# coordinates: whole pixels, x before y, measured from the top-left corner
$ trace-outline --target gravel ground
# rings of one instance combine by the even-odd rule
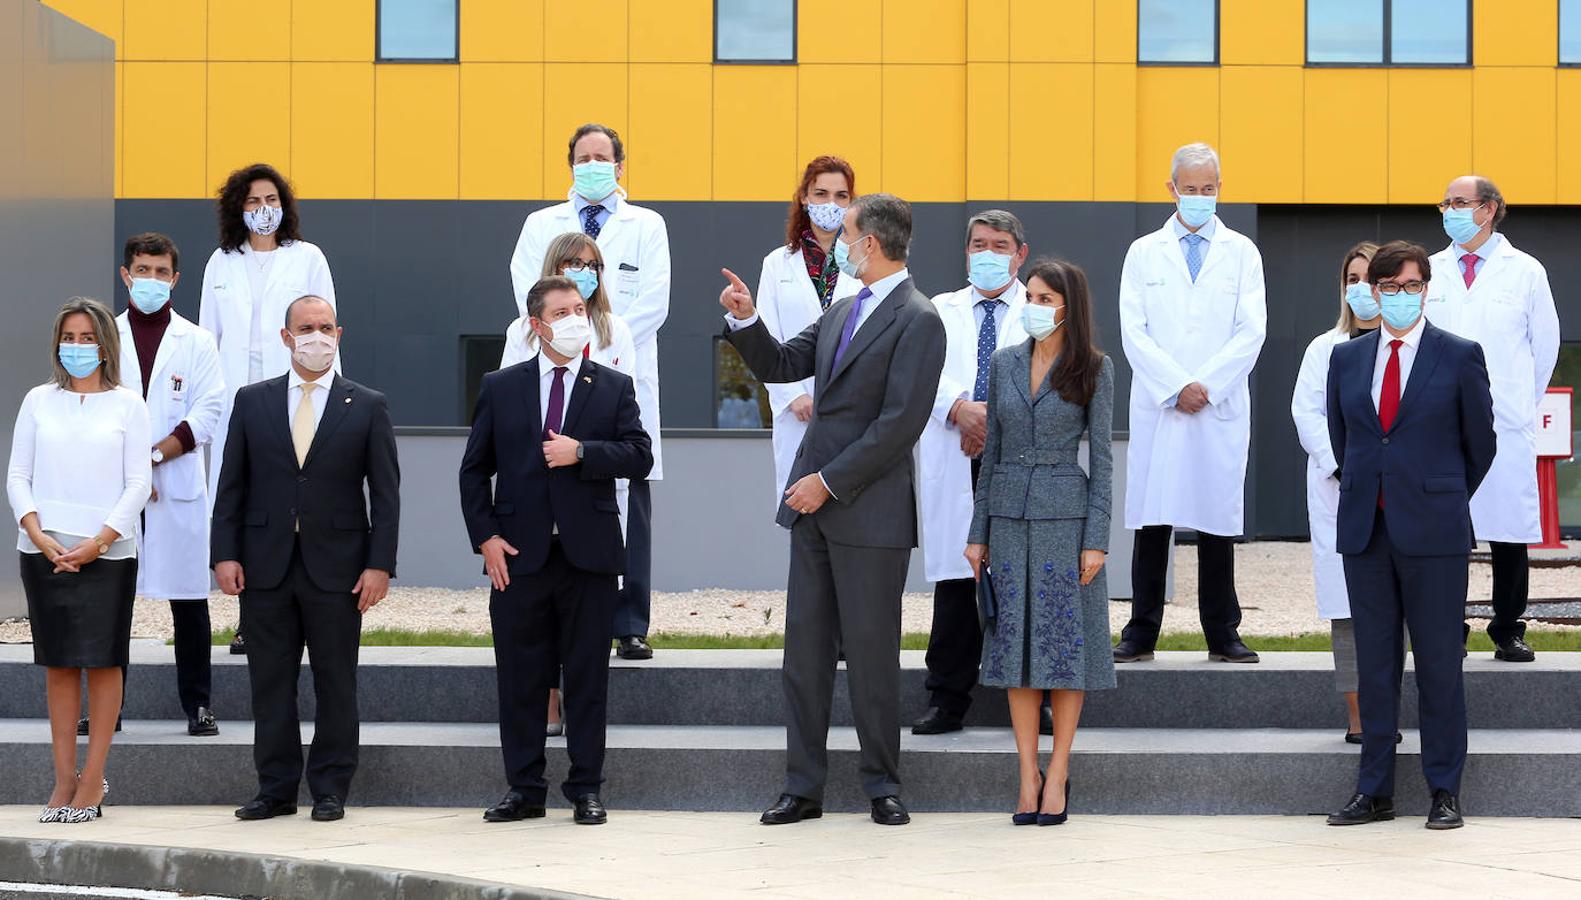
[[[1241,632],[1247,636],[1283,635],[1327,630],[1328,624],[1315,615],[1309,544],[1294,542],[1255,542],[1237,546],[1237,580],[1244,616]],[[765,591],[700,590],[680,593],[654,593],[652,632],[753,635],[783,631],[785,594]],[[487,590],[428,589],[396,586],[389,597],[364,618],[364,628],[441,629],[483,633],[489,631]],[[1199,628],[1196,611],[1196,556],[1194,547],[1182,547],[1176,553],[1176,596],[1165,609],[1165,632],[1195,632]],[[1575,596],[1581,583],[1577,568],[1532,568],[1531,597]],[[139,600],[134,618],[133,637],[168,638],[172,632],[168,604]],[[903,629],[907,632],[928,632],[931,620],[931,593],[914,593],[903,596]],[[215,629],[235,626],[239,609],[236,599],[214,594],[209,605]],[[1492,586],[1490,566],[1472,565],[1469,598],[1486,599]],[[31,639],[26,622],[0,623],[0,642],[24,642]],[[1117,633],[1129,617],[1129,602],[1110,603],[1112,630]],[[1532,623],[1533,630],[1568,627]]]

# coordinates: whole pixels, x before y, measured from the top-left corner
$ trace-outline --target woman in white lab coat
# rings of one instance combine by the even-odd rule
[[[764,257],[757,294],[758,310],[766,327],[777,340],[784,342],[805,330],[836,300],[855,294],[861,285],[840,273],[830,252],[845,211],[856,195],[854,170],[843,158],[821,155],[808,164],[790,204],[784,243]],[[792,464],[813,413],[814,378],[798,382],[765,385],[770,403],[775,471],[772,508],[777,510],[783,498]]]
[[[587,358],[636,379],[637,370],[635,345],[630,328],[622,318],[613,312],[604,285],[605,262],[597,242],[581,232],[565,232],[549,242],[539,277],[562,275],[576,283],[585,302],[594,337],[584,351]],[[528,327],[526,314],[509,324],[500,367],[504,368],[530,360],[539,353],[535,334]],[[548,733],[553,736],[563,735],[562,707],[558,690],[550,690]],[[629,480],[616,479],[616,489],[622,532],[625,533],[629,496]]]
[[[1337,465],[1328,430],[1326,391],[1331,349],[1380,325],[1380,312],[1366,279],[1368,265],[1378,246],[1366,241],[1348,250],[1340,270],[1340,316],[1334,328],[1314,338],[1303,357],[1291,403],[1291,411],[1301,445],[1307,453],[1306,490],[1318,615],[1331,623],[1337,687],[1346,697],[1349,719],[1346,741],[1360,744],[1355,639],[1342,560],[1335,548],[1339,485],[1336,475]]]

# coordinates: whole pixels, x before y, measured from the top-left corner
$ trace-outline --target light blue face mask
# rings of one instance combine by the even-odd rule
[[[865,264],[868,257],[864,256],[860,262],[853,263],[850,259],[850,244],[837,238],[834,242],[833,253],[836,264],[840,271],[851,278],[860,278],[861,266]],[[866,236],[858,235],[851,243],[861,239]]]
[[[595,160],[577,164],[573,168],[573,190],[581,197],[591,202],[602,201],[616,190],[617,182],[615,173],[616,163]]]
[[[1022,324],[1025,331],[1036,340],[1042,340],[1052,334],[1059,326],[1063,324],[1063,320],[1056,321],[1056,312],[1064,306],[1051,306],[1036,304],[1028,302],[1022,308]]]
[[[1011,280],[1011,257],[988,250],[982,250],[968,255],[969,270],[968,274],[969,282],[980,291],[992,291],[1006,286]]]
[[[140,312],[150,315],[159,311],[169,302],[171,291],[171,284],[155,278],[137,278],[132,280],[129,290],[129,295],[133,304]]]
[[[73,344],[63,343],[58,346],[58,357],[63,367],[73,378],[84,378],[93,373],[100,365],[100,348],[93,344]]]
[[[1190,195],[1180,194],[1177,205],[1181,219],[1189,228],[1199,228],[1206,224],[1216,212],[1216,195]]]
[[[1443,227],[1445,232],[1454,243],[1463,245],[1474,239],[1481,230],[1481,226],[1477,225],[1473,218],[1475,209],[1457,209],[1451,208],[1443,211]]]
[[[1409,329],[1415,324],[1421,313],[1422,302],[1424,294],[1411,295],[1401,291],[1393,295],[1382,295],[1382,303],[1381,310],[1384,321],[1397,331],[1404,331]]]
[[[1380,307],[1372,292],[1371,286],[1363,281],[1347,286],[1345,299],[1356,318],[1361,321],[1369,321],[1379,316],[1380,312]]]
[[[585,300],[590,299],[598,287],[599,279],[598,273],[590,268],[563,268],[563,275],[575,283],[581,296]]]

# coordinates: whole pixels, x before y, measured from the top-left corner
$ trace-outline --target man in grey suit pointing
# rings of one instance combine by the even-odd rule
[[[787,708],[787,776],[783,795],[762,817],[763,824],[784,824],[821,816],[827,768],[827,736],[838,651],[844,647],[852,709],[861,750],[860,773],[875,823],[904,825],[910,818],[898,795],[900,599],[917,530],[912,450],[928,419],[944,362],[946,331],[930,300],[917,290],[905,265],[911,234],[911,211],[907,202],[888,194],[871,194],[851,203],[833,250],[839,269],[865,285],[856,296],[836,303],[800,335],[781,345],[760,321],[748,287],[730,271],[720,302],[728,310],[726,336],[759,380],[776,384],[816,377],[814,414],[796,457],[776,521],[792,533],[783,677]]]

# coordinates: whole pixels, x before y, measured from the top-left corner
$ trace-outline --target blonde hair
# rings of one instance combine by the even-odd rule
[[[1344,257],[1340,269],[1339,281],[1340,285],[1340,313],[1335,327],[1336,331],[1354,336],[1359,330],[1356,323],[1356,318],[1346,299],[1348,270],[1354,259],[1361,258],[1371,261],[1380,246],[1368,240],[1354,245]]]
[[[562,276],[565,263],[572,259],[587,259],[600,263],[604,262],[600,249],[592,238],[581,232],[566,232],[554,238],[547,248],[540,277]],[[612,308],[605,289],[605,271],[599,271],[598,283],[592,295],[584,301],[599,349],[609,348],[613,340]],[[524,335],[529,351],[537,345],[536,334],[528,327],[524,317]]]
[[[73,381],[60,361],[57,349],[61,342],[65,322],[68,317],[80,313],[88,316],[93,328],[96,343],[100,350],[101,361],[99,369],[103,385],[107,388],[120,387],[120,366],[121,354],[119,330],[109,309],[100,301],[84,297],[73,297],[64,303],[54,320],[51,353],[54,383],[62,389],[69,389]]]

